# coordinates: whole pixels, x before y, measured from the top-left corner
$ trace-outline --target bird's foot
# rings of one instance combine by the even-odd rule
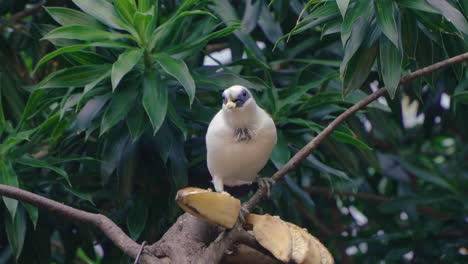
[[[250,213],[249,210],[242,206],[240,210],[239,217],[240,224],[243,225],[246,221],[247,217]]]
[[[270,178],[262,177],[260,178],[258,178],[257,181],[260,188],[265,188],[267,193],[267,197],[270,197],[271,193],[271,188],[272,186],[275,182],[276,181]]]

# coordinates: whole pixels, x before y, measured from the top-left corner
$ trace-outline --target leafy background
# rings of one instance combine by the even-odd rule
[[[269,176],[338,115],[371,92],[385,85],[390,93],[347,121],[306,160],[297,171],[275,186],[271,200],[262,203],[258,211],[277,215],[306,228],[321,239],[332,252],[338,263],[462,263],[467,260],[468,123],[468,73],[464,65],[457,65],[396,88],[401,76],[420,68],[468,51],[468,2],[461,0],[366,0],[308,1],[294,0],[254,1],[98,0],[48,1],[1,0],[0,8],[0,182],[22,188],[78,208],[107,215],[136,240],[157,241],[181,212],[174,202],[175,191],[186,186],[210,187],[210,177],[206,167],[204,135],[210,120],[220,108],[220,92],[231,85],[242,84],[253,91],[258,103],[272,115],[278,128],[279,141],[262,175]],[[0,210],[0,259],[1,263],[128,263],[128,259],[103,236],[90,227],[69,222],[29,205],[4,198]],[[15,14],[42,5],[47,8],[14,22]]]

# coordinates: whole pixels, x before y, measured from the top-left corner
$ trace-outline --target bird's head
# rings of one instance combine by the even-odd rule
[[[255,102],[251,94],[247,88],[243,86],[239,85],[235,85],[230,87],[223,91],[222,95],[223,105],[223,109],[226,110],[232,110],[245,108],[250,105],[255,103]]]

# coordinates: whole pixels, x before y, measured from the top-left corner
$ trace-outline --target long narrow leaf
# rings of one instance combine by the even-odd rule
[[[105,29],[105,26],[97,20],[91,16],[82,12],[72,9],[60,7],[45,7],[45,9],[52,17],[56,21],[62,26],[77,25],[87,26],[89,27],[101,29]]]
[[[350,0],[337,0],[337,4],[340,10],[340,12],[343,18],[344,18],[349,4]]]
[[[107,72],[108,72],[111,67],[108,63],[103,65],[86,65],[69,68],[58,71],[52,74],[42,81],[37,87],[43,89],[48,88],[71,87],[81,87],[86,85],[92,82]]]
[[[142,99],[144,108],[150,120],[153,127],[153,136],[157,132],[163,123],[165,119],[167,110],[168,100],[168,95],[167,88],[164,82],[162,82],[160,77],[157,72],[152,71],[146,73],[144,77],[143,84],[143,99]]]
[[[376,11],[377,22],[382,31],[393,44],[397,47],[399,47],[399,36],[396,22],[395,17],[395,5],[393,1],[381,0],[376,0]]]
[[[118,57],[117,61],[113,64],[112,68],[111,79],[112,85],[112,89],[115,90],[115,89],[121,80],[138,62],[142,57],[143,51],[142,49],[132,49],[134,50],[129,50],[123,53]]]
[[[14,160],[14,162],[27,166],[42,168],[49,169],[59,174],[65,178],[70,185],[69,178],[69,177],[66,171],[61,168],[52,165],[43,160],[36,159],[28,157],[22,157],[24,158],[19,158]]]
[[[98,20],[111,27],[119,29],[127,29],[128,27],[118,14],[111,3],[105,0],[72,0],[80,9],[94,17]]]
[[[26,219],[22,210],[20,211],[13,219],[9,217],[5,214],[4,219],[5,226],[5,230],[7,235],[8,241],[17,261],[23,249],[24,242],[26,234]]]
[[[157,62],[161,65],[165,72],[177,79],[182,85],[185,89],[189,97],[190,103],[191,105],[195,97],[195,83],[189,71],[187,66],[183,60],[173,58],[164,54],[159,54],[156,58]]]
[[[380,39],[379,51],[380,61],[382,72],[383,77],[385,85],[392,99],[393,98],[398,87],[399,82],[401,74],[401,70],[402,56],[400,52],[396,46],[386,37],[382,36]]]
[[[100,135],[102,135],[115,125],[121,120],[125,118],[130,110],[137,96],[137,90],[132,87],[120,87],[113,94],[112,100],[103,117],[101,121]]]
[[[427,2],[433,7],[439,10],[446,19],[450,22],[461,32],[466,35],[468,35],[468,25],[467,21],[461,12],[450,4],[450,3],[445,0],[424,0]]]
[[[131,38],[131,36],[127,34],[113,33],[106,31],[86,26],[78,25],[69,25],[71,26],[66,26],[58,28],[50,32],[43,37],[48,40],[55,39],[70,39],[86,41],[117,40],[115,39]]]
[[[37,64],[33,71],[34,72],[40,67],[52,59],[64,53],[78,51],[85,49],[87,47],[89,47],[89,45],[85,44],[81,45],[75,45],[63,47],[52,52],[43,57]]]
[[[0,184],[3,184],[15,187],[19,187],[18,179],[16,174],[14,172],[11,167],[11,165],[0,159]],[[18,202],[17,200],[3,196],[3,200],[8,211],[10,216],[12,216],[8,218],[14,219],[16,215]]]

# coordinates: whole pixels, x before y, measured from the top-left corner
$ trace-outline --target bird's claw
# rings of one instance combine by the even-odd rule
[[[265,188],[267,193],[267,197],[270,197],[271,195],[271,188],[272,186],[275,182],[276,181],[270,178],[262,177],[263,178],[258,178],[258,181],[257,179],[260,188]]]
[[[239,220],[242,225],[246,222],[247,217],[250,213],[250,211],[244,207],[242,206],[240,210],[239,216]]]

